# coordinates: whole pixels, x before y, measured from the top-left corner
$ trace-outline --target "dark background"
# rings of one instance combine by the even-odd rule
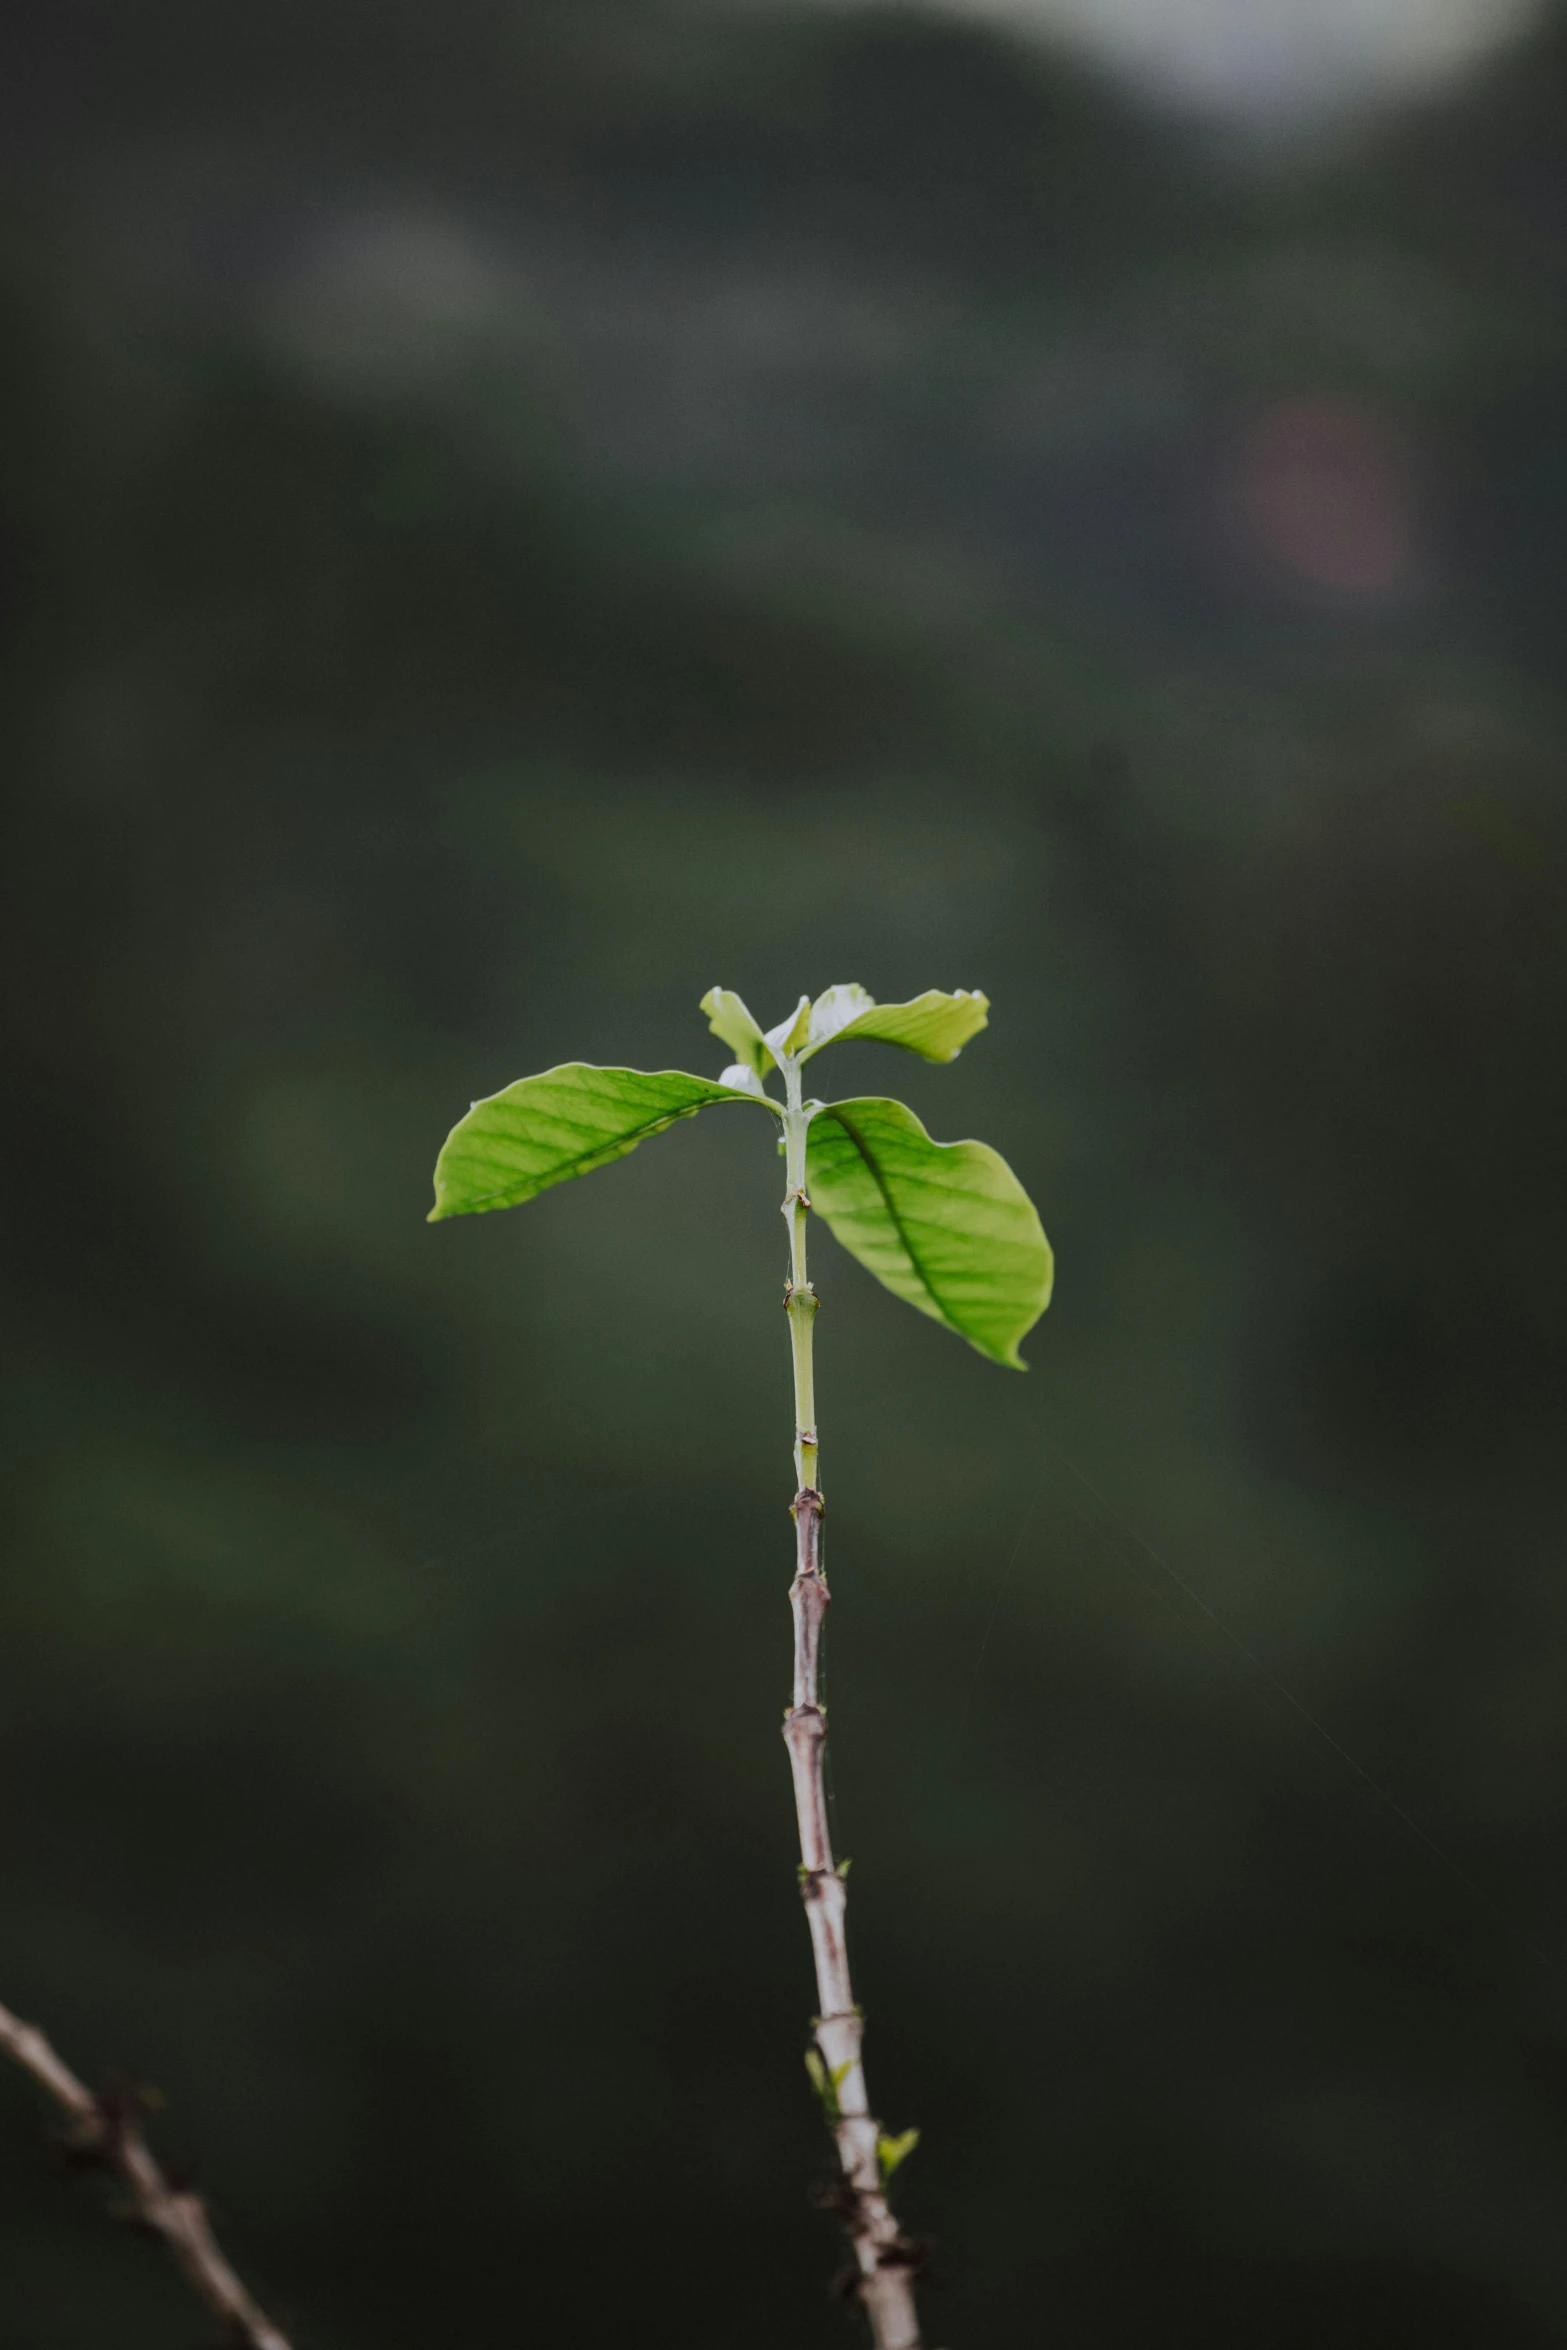
[[[239,2264],[308,2350],[530,2342],[783,2350],[856,2338],[826,2295],[838,2248],[806,2191],[831,2157],[800,2064],[812,1991],[779,1715],[787,1694],[790,1453],[778,1171],[759,1121],[708,1118],[518,1215],[425,1229],[434,1151],[470,1098],[566,1057],[718,1070],[696,999],[719,980],[770,1020],[831,981],[987,989],[993,1025],[950,1071],[845,1047],[829,1090],[901,1092],[940,1135],[990,1139],[1036,1194],[1060,1257],[1057,1300],[1013,1379],[895,1303],[818,1236],[837,1805],[874,2093],[889,2127],[923,2126],[900,2204],[940,2245],[929,2338],[954,2350],[1544,2345],[1567,2337],[1562,2205],[1567,2088],[1564,1077],[1562,18],[1425,100],[1305,136],[1238,140],[977,26],[888,11],[733,19],[653,6],[153,5],[13,12],[3,115],[6,1496],[0,1671],[0,1993],[94,2075],[119,2062],[165,2093],[158,2143],[206,2184]],[[197,2344],[203,2318],[157,2257],[46,2168],[28,2084],[0,2080],[0,2342],[24,2350]]]

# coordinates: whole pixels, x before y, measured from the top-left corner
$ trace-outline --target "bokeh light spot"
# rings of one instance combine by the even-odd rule
[[[1413,475],[1401,442],[1383,418],[1358,401],[1319,398],[1291,400],[1269,409],[1253,426],[1242,444],[1238,467],[1238,501],[1245,535],[1272,562],[1308,586],[1345,594],[1383,596],[1409,586],[1417,569],[1417,534]]]

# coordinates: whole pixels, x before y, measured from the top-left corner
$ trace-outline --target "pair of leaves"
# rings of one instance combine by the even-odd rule
[[[994,1361],[1022,1369],[1017,1343],[1048,1304],[1053,1270],[1050,1248],[1028,1196],[999,1155],[980,1142],[936,1143],[912,1111],[889,1099],[871,1097],[811,1107],[805,1178],[809,1197],[843,1246],[895,1294],[959,1334]],[[906,1005],[877,1007],[861,988],[834,988],[765,1035],[736,995],[714,989],[703,1003],[715,1032],[742,1058],[716,1082],[678,1071],[646,1072],[569,1063],[512,1085],[472,1107],[439,1154],[432,1221],[522,1204],[550,1187],[608,1164],[685,1117],[711,1105],[746,1101],[783,1115],[760,1081],[782,1056],[802,1061],[837,1037],[876,1035],[934,1060],[950,1060],[987,1017],[983,995],[930,993]]]
[[[829,1042],[859,1038],[897,1044],[931,1062],[949,1062],[988,1021],[988,1000],[981,992],[961,990],[948,994],[932,990],[906,1004],[880,1007],[858,983],[835,984],[813,1002],[804,996],[790,1018],[764,1034],[737,993],[715,987],[701,1002],[713,1032],[735,1052],[738,1064],[762,1080],[787,1055],[802,1064]]]

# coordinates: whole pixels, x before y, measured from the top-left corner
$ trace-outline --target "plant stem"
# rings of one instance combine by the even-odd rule
[[[798,1065],[785,1064],[785,1078],[788,1097],[784,1120],[786,1188],[783,1210],[790,1232],[791,1268],[786,1304],[789,1316],[794,1369],[796,1482],[799,1489],[815,1489],[818,1449],[815,1416],[812,1333],[818,1301],[808,1280],[806,1243],[809,1202],[806,1187],[806,1141],[809,1117],[801,1102],[801,1079]]]
[[[135,2093],[94,2095],[58,2055],[44,2035],[0,2005],[0,2052],[30,2074],[69,2119],[66,2153],[74,2162],[95,2165],[117,2177],[129,2195],[127,2216],[162,2240],[193,2291],[224,2325],[226,2339],[244,2350],[289,2350],[289,2343],[256,2304],[215,2241],[200,2194],[172,2183],[149,2148],[139,2126]]]
[[[857,2290],[869,2317],[876,2350],[919,2350],[920,2336],[913,2290],[920,2249],[901,2234],[886,2197],[880,2170],[880,2126],[870,2109],[861,2056],[863,2017],[853,1998],[845,1932],[846,1884],[832,1854],[824,1781],[827,1723],[819,1692],[820,1652],[829,1593],[823,1569],[812,1346],[818,1300],[807,1279],[806,1112],[798,1065],[784,1061],[786,1188],[783,1211],[790,1230],[791,1270],[787,1296],[794,1364],[797,1568],[790,1595],[794,1622],[794,1698],[783,1725],[793,1776],[801,1849],[800,1884],[812,1940],[820,2011],[812,2024],[828,2087],[824,2097],[843,2175],[833,2197],[849,2233],[858,2269]]]

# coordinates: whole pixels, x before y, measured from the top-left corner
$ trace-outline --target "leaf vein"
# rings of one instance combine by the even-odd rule
[[[879,1167],[848,1119],[835,1109],[823,1114],[831,1116],[850,1140],[880,1192],[888,1216],[919,1281],[938,1312],[945,1318],[945,1309],[941,1298],[928,1275]]]
[[[694,1103],[686,1107],[664,1112],[633,1129],[623,1130],[620,1135],[604,1138],[596,1145],[580,1152],[573,1159],[541,1171],[550,1173],[554,1181],[563,1181],[582,1171],[589,1171],[589,1162],[599,1158],[616,1143],[624,1143],[624,1151],[615,1151],[613,1155],[627,1155],[636,1144],[684,1116],[692,1115],[703,1104]],[[515,1184],[502,1186],[472,1203],[475,1209],[483,1209],[519,1186]],[[520,1177],[520,1183],[525,1185],[535,1179],[531,1174]]]

